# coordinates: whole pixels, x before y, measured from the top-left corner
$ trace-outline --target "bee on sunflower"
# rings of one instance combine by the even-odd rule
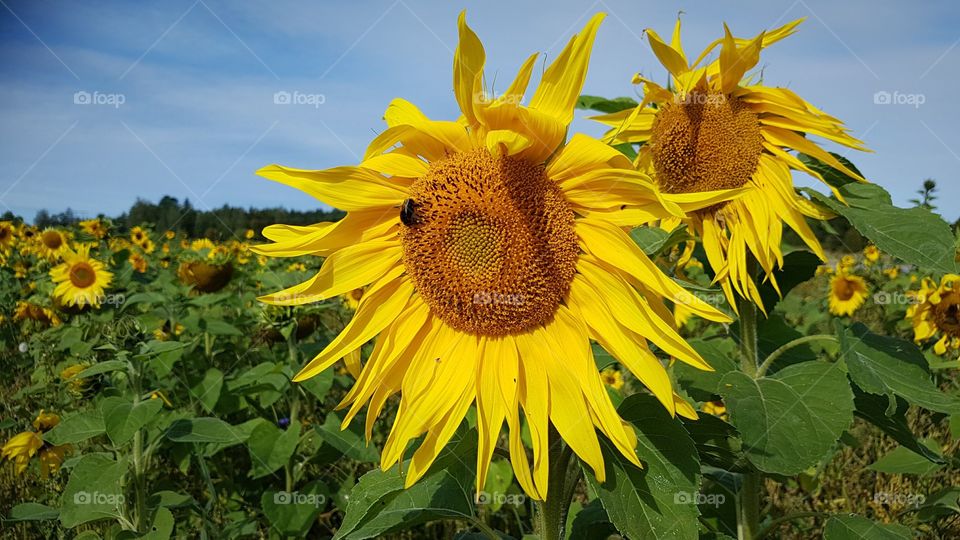
[[[257,174],[299,189],[348,214],[342,220],[310,226],[272,225],[262,232],[273,243],[254,247],[255,252],[276,257],[325,256],[318,274],[307,282],[260,298],[267,303],[298,306],[366,288],[346,328],[295,376],[296,382],[311,378],[376,337],[374,348],[340,407],[348,408],[344,428],[367,403],[366,437],[390,396],[400,393],[400,407],[382,453],[381,468],[396,465],[410,442],[424,435],[406,473],[407,487],[421,478],[475,403],[478,429],[477,488],[482,490],[496,442],[506,421],[511,461],[521,487],[537,501],[546,498],[548,480],[548,436],[552,427],[603,482],[606,474],[595,428],[605,434],[628,460],[638,465],[635,432],[617,415],[594,363],[590,340],[595,340],[645,384],[671,414],[696,417],[695,409],[675,393],[666,369],[647,344],[654,343],[666,354],[701,369],[712,369],[676,331],[668,302],[682,297],[697,315],[712,321],[730,321],[725,314],[687,292],[658,268],[623,229],[709,207],[735,195],[728,190],[688,194],[664,194],[618,150],[580,133],[566,140],[602,15],[594,16],[547,68],[527,104],[523,104],[538,55],[529,56],[503,95],[494,97],[484,89],[485,52],[461,13],[453,71],[454,94],[463,115],[455,122],[432,120],[407,100],[395,99],[383,114],[388,127],[372,141],[360,166],[308,171],[270,164]],[[529,428],[534,458],[532,475],[521,434],[521,417]]]
[[[60,419],[58,415],[41,411],[33,423],[35,431],[25,431],[18,434],[7,441],[0,450],[0,459],[8,459],[13,462],[15,473],[19,475],[24,473],[33,457],[37,456],[40,463],[41,478],[48,478],[50,474],[58,471],[66,456],[71,450],[71,445],[54,445],[43,440],[43,434],[51,429],[59,423]]]
[[[796,232],[813,252],[826,261],[824,251],[804,218],[826,219],[833,216],[795,192],[790,170],[799,170],[823,181],[822,176],[789,151],[803,152],[857,181],[866,180],[808,137],[814,135],[856,150],[865,150],[860,141],[850,136],[841,121],[818,109],[787,88],[765,86],[744,76],[759,63],[761,50],[793,34],[801,19],[748,39],[734,38],[725,24],[724,37],[711,43],[693,62],[689,62],[681,43],[679,17],[669,45],[652,29],[645,30],[653,52],[672,77],[667,89],[638,74],[633,83],[643,85],[643,100],[636,108],[593,118],[612,128],[604,138],[612,144],[641,144],[636,164],[640,170],[648,171],[664,193],[688,197],[711,190],[744,189],[742,197],[691,213],[687,218],[670,217],[659,224],[670,231],[682,222],[699,235],[709,262],[730,304],[735,307],[735,294],[764,308],[749,261],[754,258],[771,284],[779,290],[774,271],[784,263],[781,242],[784,223]],[[719,46],[719,57],[706,63],[705,59]]]
[[[941,356],[960,350],[960,275],[946,274],[938,284],[930,278],[923,278],[920,291],[914,291],[912,295],[917,301],[907,309],[906,318],[912,322],[915,341],[919,344],[940,336],[934,346],[934,353]]]

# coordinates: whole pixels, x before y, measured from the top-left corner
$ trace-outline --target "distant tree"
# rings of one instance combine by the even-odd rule
[[[932,204],[937,198],[936,193],[937,189],[935,180],[929,178],[924,181],[921,189],[916,192],[920,195],[920,198],[910,199],[910,202],[919,207],[933,211],[936,207]]]

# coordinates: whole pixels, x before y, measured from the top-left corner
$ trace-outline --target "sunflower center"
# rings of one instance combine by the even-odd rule
[[[505,156],[493,156],[485,148],[465,153],[455,154],[432,164],[426,175],[417,180],[411,188],[413,215],[406,220],[401,233],[404,263],[419,293],[435,315],[455,329],[478,335],[497,336],[520,332],[549,321],[569,289],[579,252],[574,227],[574,216],[558,187],[545,175],[544,166]]]
[[[96,278],[96,274],[93,268],[86,262],[80,262],[71,266],[69,275],[71,283],[78,288],[86,288],[92,286],[95,282]]]
[[[835,297],[842,301],[848,301],[853,297],[857,290],[857,285],[854,281],[844,278],[842,278],[834,281],[833,290]]]
[[[746,184],[756,171],[762,149],[760,126],[757,115],[738,99],[718,93],[703,93],[695,91],[674,102],[665,104],[657,114],[652,127],[651,145],[653,162],[657,180],[662,190],[668,193],[690,193],[738,188]]]
[[[960,338],[960,293],[956,292],[950,292],[942,298],[940,302],[936,305],[934,312],[934,320],[937,327],[942,331],[952,337],[956,337]]]
[[[54,250],[58,249],[62,246],[63,240],[62,236],[56,231],[47,231],[42,234],[41,239],[44,245],[49,249]]]

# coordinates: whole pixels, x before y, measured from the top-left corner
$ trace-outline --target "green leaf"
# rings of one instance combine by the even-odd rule
[[[635,394],[625,399],[618,410],[623,418],[634,425],[638,440],[637,453],[645,465],[642,470],[625,459],[607,438],[601,438],[606,470],[606,482],[599,484],[588,467],[584,466],[587,481],[600,498],[610,520],[623,535],[632,538],[697,538],[699,510],[693,502],[699,489],[699,466],[695,445],[677,419],[672,418],[652,395]]]
[[[336,413],[328,413],[323,424],[314,428],[325,444],[332,446],[340,456],[345,456],[351,459],[362,462],[376,462],[380,461],[380,455],[375,445],[367,443],[358,423],[353,424],[345,430],[341,431],[340,426],[342,420]]]
[[[600,538],[610,538],[610,536],[616,534],[616,529],[610,521],[599,499],[594,499],[577,513],[573,518],[570,527],[569,540],[592,540]]]
[[[216,368],[210,368],[205,373],[203,379],[193,386],[191,390],[192,394],[199,400],[207,412],[213,412],[220,395],[223,385],[224,376],[223,372]]]
[[[938,452],[934,452],[918,441],[908,426],[905,416],[907,405],[905,401],[899,398],[892,398],[863,392],[859,387],[853,386],[855,407],[854,414],[878,427],[904,447],[922,456],[929,461],[942,464],[944,461]]]
[[[300,423],[292,423],[285,431],[268,422],[264,422],[256,427],[251,433],[247,442],[252,464],[250,475],[253,479],[268,475],[285,465],[296,450],[300,435]]]
[[[668,232],[659,227],[643,226],[633,228],[629,233],[634,242],[649,256],[654,257],[677,244],[684,241],[690,237],[687,232],[686,225],[682,224],[673,230]]]
[[[923,353],[913,344],[901,339],[873,334],[862,323],[856,323],[853,327],[843,330],[840,335],[842,353],[852,380],[866,392],[890,396],[897,395],[914,404],[931,410],[950,414],[960,412],[960,398],[943,392],[933,383]]]
[[[60,423],[43,435],[44,441],[57,445],[80,442],[95,436],[105,433],[105,425],[99,410],[91,410],[78,413],[62,419]]]
[[[695,444],[700,459],[703,464],[728,471],[739,472],[750,472],[745,470],[741,445],[736,429],[725,421],[712,415],[704,413],[696,420],[683,419],[683,425]]]
[[[299,383],[302,388],[314,396],[318,400],[322,402],[326,396],[333,384],[334,378],[334,370],[325,370],[319,374]]]
[[[438,456],[428,472],[416,483],[408,489],[404,489],[404,476],[394,467],[386,471],[376,469],[364,475],[351,491],[343,521],[334,539],[358,540],[383,536],[391,532],[412,527],[419,524],[439,519],[467,519],[474,516],[474,486],[477,436],[475,430],[468,430],[461,426]],[[403,471],[410,465],[408,459],[403,465]]]
[[[119,446],[130,440],[137,431],[153,419],[163,406],[162,400],[152,399],[141,401],[135,405],[131,402],[119,397],[108,397],[101,401],[100,408],[106,432],[115,445]]]
[[[122,479],[127,470],[126,457],[116,462],[107,454],[96,453],[83,456],[73,468],[68,482],[61,497],[60,521],[64,527],[71,528],[84,523],[101,519],[115,519],[124,515],[125,502]]]
[[[837,200],[810,189],[801,190],[836,213],[846,218],[857,231],[870,240],[882,251],[910,264],[938,273],[958,273],[955,240],[949,225],[938,215],[919,207],[904,209],[893,206],[889,193],[878,185],[851,182],[837,188],[849,205],[845,205]]]
[[[903,447],[897,447],[878,459],[867,468],[879,472],[893,474],[909,474],[923,476],[931,474],[942,468],[941,464],[935,463],[916,453]],[[932,452],[939,455],[940,451],[939,445],[935,441],[927,439],[921,442]]]
[[[676,363],[673,368],[679,386],[687,392],[694,399],[698,401],[709,401],[719,394],[718,388],[721,380],[726,373],[737,369],[737,362],[735,358],[737,351],[735,341],[728,339],[712,339],[708,340],[692,339],[688,342],[704,359],[715,371],[708,371],[701,370],[680,362]]]
[[[40,503],[29,502],[18,504],[11,509],[9,517],[4,520],[9,522],[24,521],[38,521],[53,520],[58,518],[60,510]]]
[[[227,443],[232,444],[243,441],[239,431],[229,424],[217,418],[209,417],[177,420],[171,424],[166,433],[167,438],[175,442],[206,443]]]
[[[67,380],[73,380],[87,378],[104,373],[121,370],[125,370],[129,367],[129,362],[124,360],[110,360],[108,361],[100,362],[92,365],[69,379]]]
[[[824,540],[912,540],[914,537],[910,529],[898,524],[880,524],[856,515],[832,516],[826,523],[823,535]]]
[[[265,491],[261,496],[261,508],[269,520],[272,528],[282,535],[287,535],[301,538],[305,537],[316,517],[326,507],[329,493],[327,488],[321,481],[315,481],[294,492],[276,491]]]
[[[240,336],[244,334],[236,327],[222,320],[216,319],[204,319],[206,326],[206,331],[211,335],[234,336]]]
[[[786,367],[771,376],[755,380],[740,372],[730,372],[722,379],[720,391],[730,415],[731,424],[741,433],[744,452],[757,468],[764,472],[786,475],[797,474],[816,464],[825,457],[843,432],[852,423],[853,395],[840,363],[804,362]]]
[[[581,95],[578,99],[575,108],[585,110],[593,110],[605,113],[613,113],[637,107],[638,103],[633,98],[627,97],[619,97],[610,99],[597,96]]]
[[[815,276],[816,270],[822,263],[819,258],[811,252],[803,250],[798,250],[785,254],[783,266],[774,272],[775,279],[780,289],[779,295],[769,280],[764,282],[760,287],[761,301],[769,314],[779,302],[781,298],[786,296],[793,288]]]
[[[596,365],[598,370],[602,370],[607,367],[617,363],[617,360],[597,343],[592,343],[591,346]]]

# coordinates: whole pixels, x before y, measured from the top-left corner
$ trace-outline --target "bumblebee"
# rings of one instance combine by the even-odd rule
[[[420,219],[416,212],[419,205],[414,199],[410,198],[403,201],[400,211],[400,219],[402,223],[408,227],[413,227],[420,223]]]

